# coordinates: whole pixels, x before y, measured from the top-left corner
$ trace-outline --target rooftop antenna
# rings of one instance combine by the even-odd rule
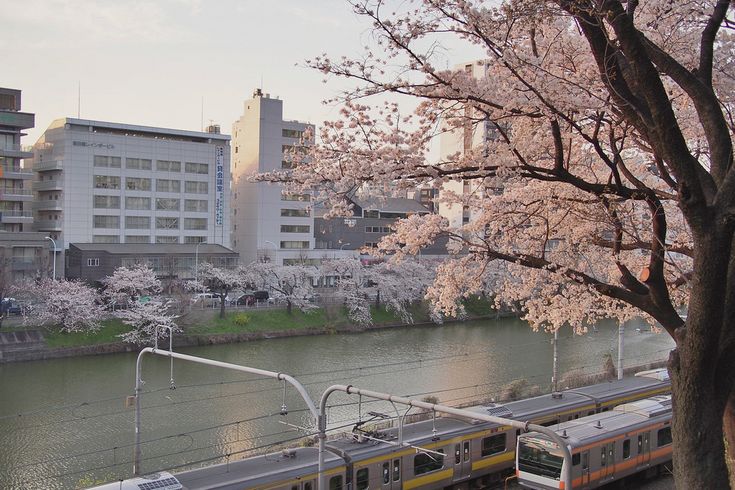
[[[261,73],[261,79],[260,88],[262,92],[263,89],[263,76]]]
[[[81,83],[82,82],[78,81],[78,109],[77,118],[80,119],[81,98]]]
[[[203,133],[204,129],[204,98],[202,95],[201,100],[201,130]]]

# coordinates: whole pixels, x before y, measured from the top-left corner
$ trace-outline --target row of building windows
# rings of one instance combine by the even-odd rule
[[[151,235],[124,235],[124,242],[128,244],[151,244]],[[93,235],[93,243],[120,243],[120,235]],[[156,236],[154,242],[157,244],[179,244],[179,236]],[[203,243],[206,241],[206,237],[202,236],[186,236],[184,239],[184,244],[194,244]]]
[[[93,224],[94,228],[109,228],[111,229],[120,228],[120,216],[94,215],[93,220]],[[125,216],[125,229],[150,229],[151,225],[151,217],[147,216]],[[155,217],[155,227],[158,229],[180,229],[180,219],[177,217]],[[207,218],[183,218],[184,230],[207,230]]]
[[[93,195],[93,206],[97,209],[120,209],[121,201],[120,196]],[[125,197],[125,208],[133,210],[150,210],[153,200],[148,197]],[[180,199],[176,198],[155,198],[155,210],[180,211]],[[208,212],[208,200],[200,200],[184,199],[184,210],[191,212]]]
[[[94,187],[98,189],[121,189],[121,176],[94,175]],[[125,189],[136,191],[151,191],[153,179],[136,177],[125,177]],[[159,179],[155,179],[155,190],[158,192],[168,192],[177,193],[181,192],[181,180]],[[208,182],[200,181],[184,181],[184,191],[187,193],[208,194]]]
[[[94,166],[108,168],[121,168],[121,157],[100,155],[94,155]],[[153,170],[152,159],[135,158],[125,158],[125,168],[135,170]],[[181,161],[162,160],[156,160],[156,171],[181,172]],[[205,174],[209,174],[209,164],[205,163],[189,162],[185,162],[184,169],[186,173]]]
[[[282,193],[281,200],[286,201],[300,201],[309,202],[311,198],[310,194],[287,193]]]
[[[390,233],[391,231],[390,227],[386,226],[366,226],[365,228],[365,232],[368,233]]]
[[[283,217],[309,217],[311,212],[307,209],[281,209],[279,214]]]
[[[310,233],[310,225],[281,225],[279,230],[283,233]]]

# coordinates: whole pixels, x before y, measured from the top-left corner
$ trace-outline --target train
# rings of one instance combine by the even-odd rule
[[[398,427],[367,432],[359,422],[350,434],[328,441],[325,474],[329,490],[408,490],[415,489],[430,490],[451,487],[462,490],[489,485],[513,474],[517,439],[521,432],[509,426],[446,416],[403,425],[402,446],[397,445]],[[162,488],[167,490],[198,489],[317,490],[318,449],[314,447],[299,447],[272,453],[180,472],[173,474],[165,472],[93,487],[97,490]],[[665,368],[637,373],[632,377],[501,404],[491,404],[466,408],[470,411],[547,426],[552,426],[609,411],[621,404],[670,393],[671,385]]]
[[[565,440],[572,456],[571,461],[565,461],[558,445],[546,435],[535,432],[531,432],[520,435],[517,440],[516,461],[516,472],[520,486],[536,490],[557,490],[564,487],[561,475],[571,470],[572,489],[592,489],[641,474],[657,474],[672,461],[672,443],[671,420],[672,416],[671,395],[654,397],[623,404],[608,412],[594,414],[572,421],[565,422],[554,428],[554,432]]]

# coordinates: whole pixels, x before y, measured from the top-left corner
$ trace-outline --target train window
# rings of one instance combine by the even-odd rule
[[[672,436],[671,427],[665,427],[667,428],[660,429],[657,434],[657,447],[661,447],[672,443]]]
[[[384,463],[382,468],[383,484],[388,484],[390,481],[390,464],[391,463],[388,462]]]
[[[579,418],[579,414],[575,414],[574,417],[575,420]]]
[[[581,456],[580,453],[577,453],[572,455],[572,464],[575,466],[579,464]]]
[[[590,415],[594,415],[595,411],[589,411],[587,415],[590,416]]]
[[[393,463],[393,481],[396,482],[400,480],[400,459],[395,459]]]
[[[312,484],[311,482],[308,482],[304,483],[304,490],[312,490]]]
[[[643,436],[641,435],[639,435],[637,439],[637,447],[638,451],[637,453],[638,455],[642,454],[643,442]]]
[[[369,472],[368,468],[363,468],[358,470],[356,474],[356,490],[364,490],[368,488],[369,484]]]
[[[582,456],[582,469],[584,470],[588,470],[589,466],[589,452],[585,452]]]
[[[482,447],[481,456],[485,457],[491,455],[500,453],[505,451],[506,441],[506,433],[502,433],[496,435],[485,438],[482,439]]]
[[[329,490],[342,490],[343,486],[342,485],[342,476],[338,475],[333,477],[329,480]]]
[[[297,485],[293,485],[291,488],[291,490],[298,490],[298,486]]]
[[[415,476],[435,471],[443,468],[443,464],[444,456],[434,453],[430,454],[426,453],[420,453],[414,457],[414,472]]]
[[[464,444],[464,460],[465,462],[469,461],[470,457],[470,443],[469,441],[465,441]]]
[[[628,459],[630,456],[630,439],[626,439],[623,443],[623,459]]]
[[[461,462],[461,448],[460,444],[455,444],[455,464],[460,464]]]

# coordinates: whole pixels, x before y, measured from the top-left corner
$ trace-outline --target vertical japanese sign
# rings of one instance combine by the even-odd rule
[[[221,226],[223,225],[224,217],[224,195],[225,189],[224,180],[224,147],[218,145],[215,149],[215,218],[216,225]]]

